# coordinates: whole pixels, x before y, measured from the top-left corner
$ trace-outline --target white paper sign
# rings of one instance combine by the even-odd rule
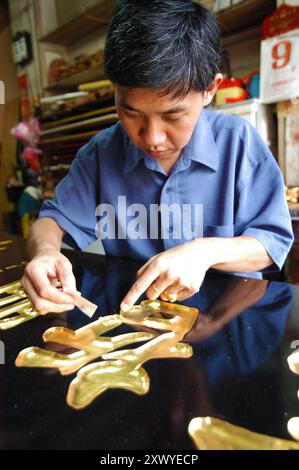
[[[262,41],[261,46],[261,100],[265,103],[274,103],[286,100],[294,100],[299,97],[299,28],[287,33]]]

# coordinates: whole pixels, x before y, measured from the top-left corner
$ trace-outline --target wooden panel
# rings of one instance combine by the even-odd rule
[[[6,27],[8,26],[9,22],[9,16],[8,11],[7,0],[1,0],[0,7],[0,32]]]
[[[73,44],[82,40],[83,38],[96,32],[102,34],[107,28],[112,13],[115,6],[115,0],[106,0],[85,10],[82,14],[78,15],[55,30],[49,33],[41,39],[42,41],[62,44],[68,46],[73,46]]]
[[[43,140],[39,143],[42,148],[44,145],[56,143],[61,142],[75,141],[76,140],[86,139],[86,141],[95,134],[100,131],[98,130],[88,132],[75,134],[57,137]]]
[[[9,201],[8,203],[5,187],[8,181],[14,174],[14,168],[16,164],[15,155],[16,157],[16,139],[11,136],[10,132],[11,128],[15,125],[18,120],[19,101],[16,97],[16,99],[6,102],[5,106],[4,115],[3,140],[0,150],[0,191],[1,209],[1,213],[11,211],[15,208],[13,206]],[[0,217],[0,227],[3,228],[3,217]]]
[[[41,136],[43,136],[63,132],[69,132],[75,130],[73,129],[78,129],[96,125],[99,126],[106,126],[111,125],[116,122],[118,117],[116,113],[113,113],[102,116],[100,116],[84,120],[77,122],[66,124],[62,126],[55,127],[41,132]]]
[[[19,105],[16,75],[16,70],[13,62],[12,49],[12,37],[7,16],[6,15],[7,11],[4,7],[6,2],[0,2],[0,21],[2,29],[0,36],[0,79],[5,83],[5,104],[0,104],[0,202],[0,227],[4,227],[3,213],[8,212],[13,210],[13,205],[8,201],[5,188],[8,181],[14,174],[16,150],[16,140],[10,133],[11,128],[15,126],[19,119]]]
[[[70,91],[77,90],[78,86],[83,83],[96,81],[97,80],[101,80],[105,78],[103,67],[100,67],[96,69],[91,69],[85,70],[74,75],[58,81],[57,83],[46,88],[46,91]]]
[[[244,0],[244,1],[220,12],[215,14],[221,27],[223,35],[226,35],[234,31],[241,30],[249,26],[260,24],[264,18],[273,12],[276,8],[276,0]]]

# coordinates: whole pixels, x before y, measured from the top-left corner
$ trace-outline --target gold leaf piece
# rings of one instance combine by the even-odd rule
[[[23,290],[20,281],[15,281],[10,283],[9,283],[0,287],[0,294],[13,293],[11,292],[15,293],[20,292],[18,291]]]
[[[188,430],[189,434],[192,438],[198,450],[299,450],[299,443],[256,433],[241,427],[233,425],[225,421],[219,419],[208,417],[200,417],[192,420],[189,425]]]
[[[16,281],[0,287],[0,295],[3,295],[0,299],[0,307],[5,307],[0,309],[0,330],[7,330],[37,317],[40,314],[33,308],[32,303],[28,300],[20,282]]]
[[[144,300],[140,305],[136,305],[127,312],[120,312],[121,317],[126,324],[131,324],[140,325],[155,329],[172,331],[179,335],[181,340],[192,328],[200,312],[198,309],[179,304],[175,304],[158,300],[153,301],[149,300]],[[168,315],[173,318],[161,318],[157,316],[162,314]]]
[[[25,292],[20,291],[17,293],[8,295],[5,297],[0,299],[0,307],[4,306],[5,305],[10,304],[14,302],[16,302],[22,298],[26,298],[26,296]]]
[[[287,359],[290,370],[294,373],[299,375],[299,352],[297,351],[293,353],[287,358]]]
[[[83,408],[108,389],[115,388],[130,390],[137,394],[143,394],[148,391],[150,382],[147,373],[141,366],[148,360],[166,358],[190,358],[193,353],[191,345],[179,342],[192,327],[199,313],[198,309],[157,301],[144,301],[140,306],[136,306],[130,312],[128,316],[118,315],[110,315],[99,319],[75,331],[62,327],[53,327],[44,332],[43,338],[45,342],[55,342],[78,350],[70,354],[64,354],[35,347],[28,348],[20,352],[16,360],[16,366],[21,367],[38,367],[57,368],[63,376],[79,370],[75,379],[71,382],[67,397],[68,404],[75,408]],[[168,332],[159,335],[155,332],[146,332],[141,331],[109,337],[102,335],[124,323],[146,326]],[[146,343],[134,349],[116,350],[122,347],[141,341]],[[90,361],[103,357],[103,361],[88,365]],[[168,316],[164,319],[162,315]]]
[[[70,354],[63,354],[36,347],[30,347],[23,350],[19,353],[15,363],[19,367],[33,367],[56,368],[59,370],[62,375],[68,375],[75,372],[93,360],[102,356],[103,352],[112,351],[117,348],[129,344],[142,341],[146,341],[152,338],[154,335],[150,333],[130,333],[111,338],[107,337],[101,337],[94,341],[93,347],[89,347],[88,350],[80,350]],[[97,346],[95,343],[97,340]]]
[[[150,381],[148,374],[143,368],[136,369],[130,365],[123,361],[103,361],[103,362],[92,364],[85,367],[79,371],[76,378],[71,382],[67,396],[67,402],[72,408],[81,409],[87,406],[97,397],[103,393],[108,389],[119,388],[133,392],[139,395],[143,395],[147,393],[149,389]]]
[[[21,301],[5,307],[6,308],[0,309],[0,319],[7,317],[13,313],[20,313],[29,309],[33,307],[30,301],[26,299],[26,300]]]
[[[193,351],[190,345],[183,343],[179,343],[179,337],[174,333],[167,333],[161,335],[139,347],[139,348],[121,351],[117,351],[112,353],[104,354],[102,359],[109,360],[113,359],[116,360],[124,360],[133,364],[137,367],[146,362],[155,359],[177,357],[188,358],[192,356]]]
[[[70,346],[77,349],[83,349],[92,352],[95,347],[98,351],[98,346],[99,336],[115,328],[123,323],[119,315],[110,315],[105,317],[101,317],[97,320],[75,331],[69,329],[64,327],[52,327],[44,332],[43,337],[44,342],[55,342],[61,344]]]
[[[0,331],[3,330],[7,330],[15,327],[20,325],[21,324],[33,319],[39,316],[38,312],[31,308],[28,308],[21,313],[5,319],[1,320],[0,321]]]
[[[155,338],[140,347],[136,349],[124,350],[103,355],[105,361],[97,363],[84,367],[78,372],[77,377],[70,385],[67,400],[68,404],[75,408],[82,408],[86,406],[108,389],[117,388],[130,390],[137,394],[143,394],[147,392],[149,388],[149,379],[145,371],[141,366],[145,362],[152,359],[173,357],[188,358],[192,356],[192,347],[183,343],[178,344],[179,340],[178,336],[174,333],[166,333]]]
[[[8,245],[12,243],[12,240],[3,240],[5,241],[0,241],[0,246],[3,245]]]
[[[287,426],[289,434],[296,440],[299,441],[299,417],[293,417],[288,421]]]

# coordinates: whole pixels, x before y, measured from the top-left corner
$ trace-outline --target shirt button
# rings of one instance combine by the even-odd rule
[[[167,188],[166,191],[166,193],[170,193],[171,192],[171,188]]]
[[[170,234],[171,233],[173,232],[173,228],[171,225],[168,230]]]

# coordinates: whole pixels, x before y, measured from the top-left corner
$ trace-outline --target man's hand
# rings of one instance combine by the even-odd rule
[[[146,291],[148,298],[154,300],[160,296],[162,300],[182,301],[198,292],[208,269],[212,267],[218,270],[228,272],[242,272],[246,273],[258,271],[272,265],[273,261],[262,244],[255,237],[242,236],[233,238],[205,238],[197,239],[166,251],[150,259],[137,273],[137,279],[121,303],[121,309],[125,312],[129,310],[140,296]]]
[[[121,303],[121,308],[124,312],[129,310],[137,300],[145,291],[149,299],[154,300],[159,297],[163,300],[168,300],[172,298],[175,300],[182,301],[198,292],[207,271],[211,265],[208,255],[208,251],[204,249],[205,245],[203,238],[200,243],[196,239],[196,250],[194,241],[170,249],[150,259],[137,273],[137,280],[134,284]]]
[[[36,255],[26,267],[24,274],[21,280],[24,289],[29,299],[40,314],[45,314],[50,312],[55,313],[61,313],[74,308],[74,300],[70,292],[76,292],[76,282],[72,270],[72,266],[69,260],[58,251],[54,249],[46,249],[37,253]],[[59,280],[63,289],[65,292],[60,291],[56,286],[57,280]]]

